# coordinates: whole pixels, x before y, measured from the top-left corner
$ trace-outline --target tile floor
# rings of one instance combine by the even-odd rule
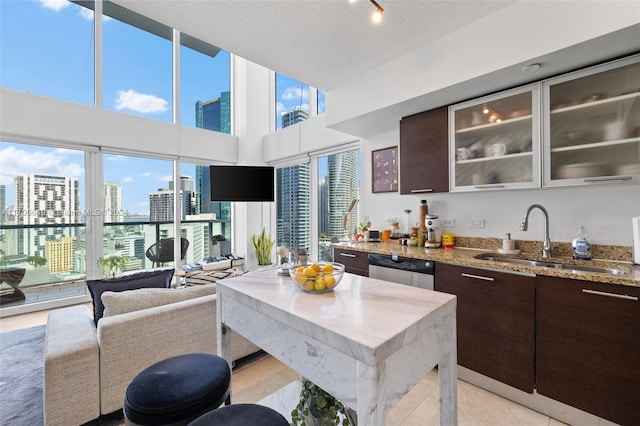
[[[458,380],[458,413],[460,426],[544,426],[561,426],[566,424],[460,380]],[[297,374],[275,359],[266,354],[237,367],[233,373],[232,389],[234,402],[257,402],[278,389],[297,379]],[[437,372],[433,370],[388,413],[387,426],[426,426],[439,425]],[[0,332],[10,331],[46,323],[48,311],[43,311],[14,316],[0,319]]]

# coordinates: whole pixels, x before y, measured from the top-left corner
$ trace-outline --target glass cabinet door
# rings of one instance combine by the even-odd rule
[[[450,181],[451,191],[469,191],[495,189],[540,187],[539,127],[539,84],[534,84],[474,100],[450,107]]]
[[[543,84],[545,119],[544,127],[545,185],[580,185],[604,182],[640,182],[640,57],[634,57],[551,79]]]

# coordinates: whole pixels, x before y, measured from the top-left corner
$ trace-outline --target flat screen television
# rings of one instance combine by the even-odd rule
[[[274,167],[270,166],[210,165],[210,191],[211,201],[227,202],[240,201],[274,201]]]

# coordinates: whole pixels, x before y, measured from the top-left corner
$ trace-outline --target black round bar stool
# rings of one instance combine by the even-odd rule
[[[276,411],[270,408],[256,404],[241,403],[229,405],[210,411],[191,422],[188,426],[288,426],[290,425],[286,418]]]
[[[203,353],[191,353],[176,356],[160,361],[146,368],[133,379],[126,391],[123,411],[126,425],[135,426],[165,425],[170,426],[183,426],[207,412],[221,406],[223,402],[230,404],[231,369],[224,359],[215,355]]]

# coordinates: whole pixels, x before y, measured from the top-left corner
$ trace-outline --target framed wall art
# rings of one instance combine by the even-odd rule
[[[396,146],[390,147],[372,151],[372,193],[393,192],[398,192],[398,147]]]

